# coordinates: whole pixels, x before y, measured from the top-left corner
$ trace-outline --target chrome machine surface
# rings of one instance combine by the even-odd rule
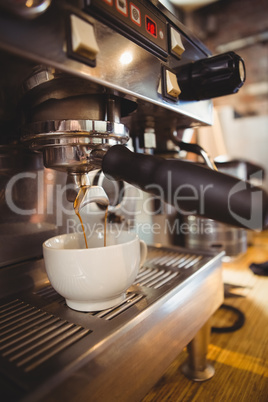
[[[110,223],[135,227],[136,190],[122,179],[114,183],[96,169],[98,156],[117,145],[127,144],[138,153],[152,153],[156,150],[166,151],[171,137],[179,141],[185,129],[201,125],[212,124],[212,97],[237,91],[245,80],[243,63],[234,56],[212,59],[208,50],[184,27],[180,21],[157,0],[98,0],[0,1],[0,225],[0,396],[2,400],[47,401],[63,400],[99,401],[107,400],[138,401],[161,376],[175,357],[187,344],[198,352],[186,371],[190,377],[200,380],[210,378],[214,373],[206,361],[208,320],[224,300],[220,265],[223,253],[216,254],[158,245],[150,246],[148,258],[123,304],[110,311],[103,311],[96,314],[75,312],[68,308],[61,297],[52,289],[47,278],[42,257],[42,242],[53,235],[78,230],[72,203],[80,187],[86,183],[93,188],[104,188],[109,198]],[[214,75],[215,68],[205,64],[212,61],[228,70],[227,81],[232,83],[231,90],[227,84],[219,88],[206,77],[205,85],[195,70]],[[92,202],[87,212],[92,228],[103,222],[104,211],[100,203]],[[102,190],[95,190],[93,199],[108,201]],[[187,74],[193,72],[190,86]]]
[[[21,281],[20,285],[13,279],[0,272],[3,298],[0,305],[0,358],[2,375],[1,380],[1,394],[3,398],[30,401],[52,401],[62,398],[70,402],[76,398],[82,401],[101,401],[106,400],[139,401],[160,377],[179,352],[191,341],[198,353],[195,366],[200,370],[193,374],[200,380],[210,378],[214,372],[206,362],[206,343],[191,339],[203,337],[207,330],[205,323],[222,301],[223,293],[220,264],[221,254],[216,255],[176,248],[150,247],[147,261],[141,269],[124,302],[112,309],[93,313],[79,313],[68,308],[63,298],[56,293],[47,280],[42,261],[28,263],[16,268],[14,273]],[[3,289],[9,289],[10,294]]]
[[[111,14],[112,8],[104,1],[91,1],[81,11],[81,2],[54,1],[43,15],[34,20],[16,19],[8,14],[2,16],[1,23],[0,47],[4,51],[27,58],[29,62],[47,65],[68,73],[72,73],[101,87],[121,94],[125,97],[143,102],[149,101],[152,106],[148,106],[152,116],[157,116],[156,110],[160,114],[163,108],[177,114],[170,113],[169,116],[174,119],[179,111],[181,119],[173,126],[188,127],[199,122],[208,124],[212,122],[211,115],[211,101],[196,103],[180,101],[179,104],[161,99],[157,90],[163,65],[173,69],[177,66],[207,57],[209,53],[207,49],[187,32],[186,28],[181,25],[167,10],[163,9],[170,19],[165,16],[152,4],[157,2],[142,2],[137,0],[131,3],[154,19],[158,18],[163,28],[161,30],[164,37],[160,40],[161,46],[153,44],[153,35],[142,36],[136,31],[135,42],[131,41],[120,33],[125,30],[126,34],[131,21],[129,16],[121,19],[122,15],[118,10],[115,22],[111,24],[111,17],[107,12]],[[73,15],[94,26],[94,36],[100,50],[97,54],[96,64],[89,58],[73,52],[71,48],[71,36],[72,22],[71,17]],[[181,36],[181,40],[185,49],[182,57],[173,56],[168,49],[168,20],[171,26],[179,25],[177,29]],[[6,74],[11,74],[9,58],[6,53],[3,60],[6,65]],[[18,79],[25,78],[25,69],[16,69]],[[124,55],[132,58],[131,63],[124,59]],[[116,27],[117,33],[113,28],[107,27],[107,20],[110,26]],[[97,16],[98,21],[92,15]],[[104,20],[105,24],[98,20]],[[106,14],[102,14],[106,9]]]

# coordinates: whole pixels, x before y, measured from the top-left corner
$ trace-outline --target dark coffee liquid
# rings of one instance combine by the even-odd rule
[[[82,227],[85,243],[86,248],[88,248],[88,247],[85,230],[83,222],[79,212],[80,208],[80,205],[85,195],[85,193],[88,187],[86,186],[82,186],[79,190],[79,191],[76,198],[74,202],[74,208],[75,212],[78,217]]]
[[[81,187],[74,202],[74,208],[75,212],[78,217],[82,227],[85,243],[86,248],[88,248],[88,245],[86,236],[85,229],[81,216],[79,212],[80,208],[80,204],[82,201],[86,191],[88,187],[86,186],[82,186],[84,187]],[[108,206],[107,206],[105,211],[104,226],[104,247],[106,247],[106,238],[107,226],[108,210]]]
[[[86,248],[88,248],[88,246],[85,230],[84,225],[81,217],[79,213],[77,211],[76,214],[78,217],[80,221],[82,228],[84,237],[85,243]]]
[[[104,247],[106,247],[106,239],[107,235],[106,237],[107,231],[107,226],[108,210],[108,205],[106,208],[104,222]]]

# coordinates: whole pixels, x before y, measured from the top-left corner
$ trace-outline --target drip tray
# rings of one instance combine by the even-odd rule
[[[190,341],[223,301],[223,289],[220,267],[222,254],[197,253],[181,248],[148,247],[148,259],[140,270],[134,283],[128,291],[125,300],[115,307],[97,312],[85,313],[72,310],[66,306],[64,298],[57,294],[46,278],[41,284],[35,279],[36,284],[30,291],[17,293],[0,301],[0,359],[1,365],[0,392],[1,400],[53,401],[59,398],[83,400],[138,400],[152,387],[175,357]]]

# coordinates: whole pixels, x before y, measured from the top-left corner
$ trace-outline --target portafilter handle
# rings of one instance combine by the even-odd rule
[[[190,162],[178,160],[168,160],[154,156],[134,153],[121,145],[115,145],[102,155],[102,169],[107,178],[114,180],[123,180],[145,191],[158,196],[166,202],[175,206],[178,211],[182,213],[193,214],[216,220],[220,222],[248,229],[261,230],[268,227],[268,196],[262,188],[253,186],[249,183],[223,173]],[[100,151],[96,156],[100,161]],[[94,150],[92,156],[94,159]]]

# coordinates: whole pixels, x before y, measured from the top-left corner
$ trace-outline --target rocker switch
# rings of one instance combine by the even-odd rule
[[[171,51],[175,53],[176,55],[180,57],[185,50],[184,46],[183,46],[181,37],[180,33],[173,28],[171,26],[170,31],[171,50]]]
[[[171,97],[178,98],[181,92],[181,90],[178,84],[176,75],[170,71],[168,70],[166,70],[166,90],[167,94],[171,96]]]
[[[92,60],[96,59],[96,55],[98,54],[99,48],[95,36],[94,29],[93,25],[86,21],[80,18],[75,15],[71,15],[71,28],[72,50],[73,52]]]

